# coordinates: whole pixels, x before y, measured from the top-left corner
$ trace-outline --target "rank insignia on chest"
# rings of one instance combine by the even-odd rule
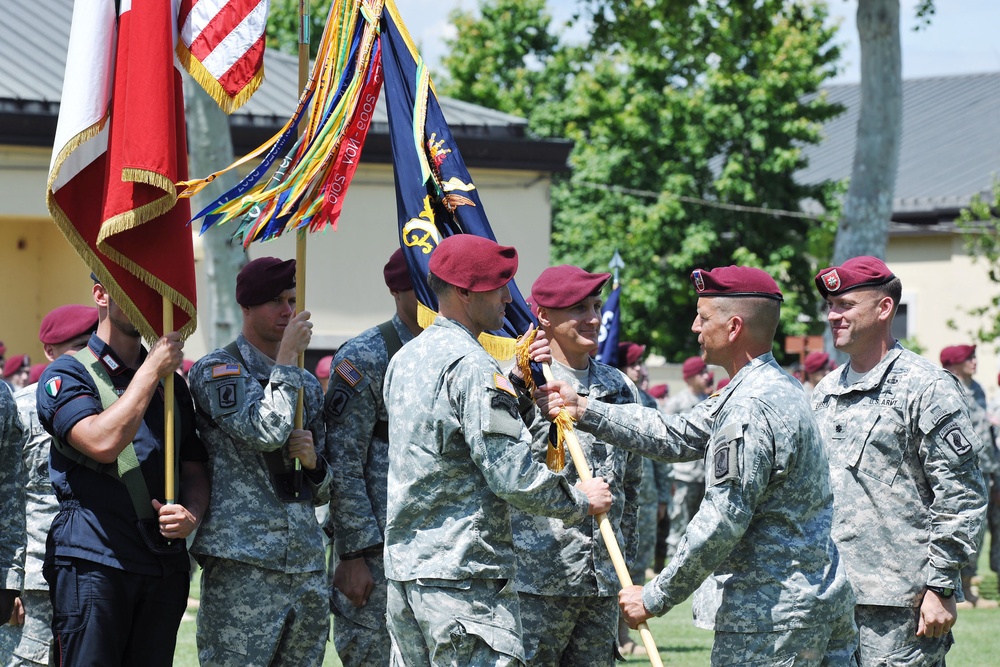
[[[346,359],[340,362],[334,369],[337,374],[347,383],[352,387],[356,386],[363,379],[363,375]]]
[[[240,368],[238,364],[220,364],[212,367],[212,378],[217,378],[231,376],[240,374]]]
[[[499,373],[494,373],[494,380],[495,388],[505,392],[516,398],[517,394],[512,384],[507,377]]]

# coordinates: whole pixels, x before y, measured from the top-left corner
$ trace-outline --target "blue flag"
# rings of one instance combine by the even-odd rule
[[[619,284],[613,289],[602,309],[602,318],[599,336],[598,350],[596,356],[597,361],[617,368],[618,346],[620,335],[620,304],[619,306],[621,288]]]
[[[440,107],[426,67],[406,33],[391,3],[387,3],[382,18],[381,42],[385,94],[394,167],[400,244],[406,258],[416,295],[421,304],[433,312],[437,311],[437,299],[426,281],[430,256],[441,240],[454,234],[467,233],[495,240],[480,198]],[[530,309],[512,280],[509,285],[512,301],[507,307],[503,330],[493,334],[514,338],[526,331],[533,320]]]

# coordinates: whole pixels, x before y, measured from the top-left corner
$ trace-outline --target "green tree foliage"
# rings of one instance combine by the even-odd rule
[[[592,23],[588,44],[569,46],[558,40],[542,1],[485,0],[480,17],[461,12],[453,16],[459,30],[445,64],[449,73],[444,94],[525,115],[537,136],[572,138],[571,175],[556,180],[553,190],[553,261],[576,263],[591,270],[602,270],[617,247],[627,265],[622,275],[625,335],[677,361],[697,349],[689,328],[695,300],[688,278],[691,270],[737,263],[762,267],[776,277],[785,295],[782,334],[818,333],[823,324],[808,317],[817,311],[812,278],[817,262],[829,259],[809,252],[828,251],[835,224],[834,184],[810,187],[796,183],[792,174],[803,165],[802,146],[818,142],[821,124],[841,111],[816,91],[834,71],[839,52],[830,43],[835,30],[824,26],[826,6],[803,0],[662,0],[638,3],[631,0],[580,0],[579,15]],[[827,214],[823,221],[747,209],[798,211],[807,199]]]
[[[961,210],[957,223],[963,235],[967,250],[974,261],[984,260],[988,265],[988,275],[991,282],[1000,285],[1000,180],[995,180],[991,197],[974,196],[968,209]],[[994,343],[1000,336],[1000,293],[995,292],[987,304],[971,310],[969,314],[979,319],[982,324],[974,331],[969,332],[977,342]],[[952,328],[956,328],[955,322],[948,322]]]
[[[298,55],[299,33],[299,0],[270,0],[266,37],[266,48],[272,48],[293,55]],[[309,0],[309,28],[310,58],[314,58],[317,53],[320,40],[326,24],[332,0]]]

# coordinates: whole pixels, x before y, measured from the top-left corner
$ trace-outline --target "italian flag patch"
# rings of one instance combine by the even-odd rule
[[[51,397],[56,397],[61,387],[61,377],[57,376],[47,381],[44,386],[46,393]]]

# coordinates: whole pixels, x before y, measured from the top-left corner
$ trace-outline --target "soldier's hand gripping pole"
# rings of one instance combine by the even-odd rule
[[[628,587],[633,585],[630,574],[610,521],[606,513],[601,513],[596,516],[601,535],[611,558],[622,588]],[[562,433],[566,447],[569,451],[578,475],[583,482],[592,478],[589,464],[573,428],[565,428]],[[643,621],[637,627],[644,646],[647,651],[652,667],[663,667],[655,641],[647,624]],[[547,382],[553,382],[554,378],[548,364],[542,364],[542,370]]]

